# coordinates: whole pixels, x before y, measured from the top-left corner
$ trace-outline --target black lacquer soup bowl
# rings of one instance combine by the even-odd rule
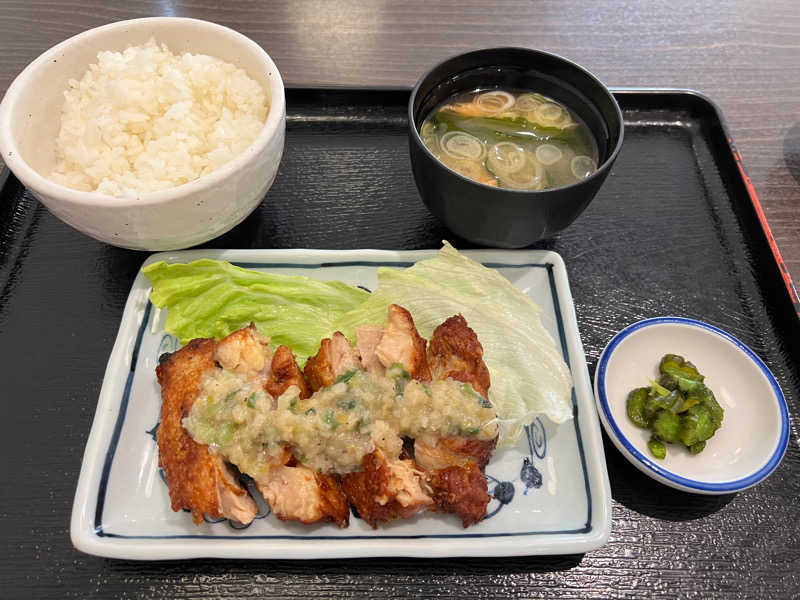
[[[610,91],[595,77],[575,63],[550,53],[525,48],[497,48],[474,51],[448,59],[423,75],[413,90],[409,102],[409,131],[411,164],[418,190],[427,207],[454,233],[477,244],[507,248],[524,247],[561,231],[573,222],[590,203],[610,171],[623,142],[623,120],[619,106]],[[598,169],[584,178],[568,185],[540,190],[517,190],[478,183],[448,168],[426,147],[420,135],[420,128],[427,115],[453,94],[492,88],[528,90],[542,94],[568,107],[586,124],[596,141],[598,153]]]

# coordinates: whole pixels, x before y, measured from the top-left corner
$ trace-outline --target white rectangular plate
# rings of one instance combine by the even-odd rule
[[[483,250],[466,252],[470,257],[498,270],[542,308],[542,321],[562,352],[572,374],[574,419],[558,426],[538,417],[527,429],[516,447],[497,451],[486,470],[491,497],[486,520],[464,530],[456,516],[425,514],[372,529],[353,515],[347,529],[328,524],[310,526],[281,522],[269,514],[241,530],[225,521],[194,526],[188,513],[171,511],[167,487],[159,473],[155,434],[160,412],[160,391],[154,371],[160,354],[178,349],[176,339],[162,331],[166,315],[149,304],[150,285],[141,272],[134,281],[105,375],[80,474],[71,521],[72,543],[81,551],[107,557],[148,560],[205,557],[254,558],[296,558],[492,556],[581,553],[605,544],[610,532],[610,492],[598,420],[564,264],[555,252]],[[155,254],[146,261],[186,262],[203,257],[222,259],[247,268],[347,282],[374,290],[379,266],[402,267],[434,255],[436,251],[193,250]]]

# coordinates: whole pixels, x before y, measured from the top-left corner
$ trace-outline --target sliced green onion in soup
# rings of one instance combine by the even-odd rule
[[[535,93],[525,93],[517,97],[515,107],[520,111],[526,112],[529,111],[533,111],[547,101],[542,95]]]
[[[532,154],[525,152],[525,162],[522,168],[515,172],[506,174],[498,177],[501,186],[508,188],[520,190],[539,190],[543,189],[545,181],[545,175],[543,166],[536,160]]]
[[[510,142],[501,142],[492,146],[487,153],[486,166],[494,175],[501,178],[519,171],[523,169],[528,159],[526,151],[522,147]]]
[[[565,110],[556,104],[549,102],[539,105],[534,111],[535,119],[544,125],[555,125],[563,120]]]
[[[507,92],[499,90],[494,90],[476,96],[473,101],[476,107],[482,112],[488,115],[493,115],[501,112],[506,111],[515,105],[515,99],[513,95]]]
[[[436,133],[436,127],[432,121],[425,121],[420,128],[420,136],[424,144],[437,156],[440,152],[438,137]]]
[[[559,122],[555,124],[555,127],[559,128],[563,130],[569,127],[577,127],[577,123],[573,120],[568,111],[564,111],[564,116]]]
[[[543,144],[537,147],[535,154],[536,157],[539,162],[546,166],[552,165],[559,161],[563,156],[562,151],[557,146],[550,144]]]
[[[443,152],[453,158],[460,159],[468,159],[478,161],[483,159],[485,152],[485,148],[482,142],[476,137],[460,131],[452,131],[443,135],[440,140],[440,146]]]
[[[578,179],[582,179],[594,172],[597,168],[596,162],[589,157],[584,155],[580,155],[573,158],[571,162],[571,170],[574,176]]]
[[[438,137],[434,134],[430,134],[428,135],[422,135],[421,138],[423,142],[428,148],[431,152],[438,156],[440,152],[438,141]]]
[[[532,114],[528,112],[528,118],[538,123],[543,126],[564,129],[569,126],[575,125],[568,111],[561,106],[552,102],[545,102],[537,107]]]

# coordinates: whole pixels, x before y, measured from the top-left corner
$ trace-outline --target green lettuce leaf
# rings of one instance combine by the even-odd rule
[[[398,304],[409,310],[421,335],[428,339],[437,325],[452,315],[461,313],[475,332],[484,349],[484,358],[491,375],[490,398],[504,422],[503,437],[510,442],[519,436],[522,426],[529,424],[535,415],[544,415],[557,424],[572,418],[571,390],[572,377],[559,349],[541,322],[539,307],[498,272],[466,257],[446,243],[436,257],[420,261],[407,269],[400,270],[381,268],[378,272],[379,285],[364,303],[334,320],[334,330],[340,330],[352,340],[356,327],[370,323],[385,324],[388,304]]]
[[[366,291],[338,281],[319,281],[306,277],[274,274],[243,269],[222,261],[203,259],[186,264],[168,264],[162,261],[148,265],[142,269],[153,287],[150,298],[155,307],[168,309],[165,329],[183,344],[195,338],[222,337],[251,322],[276,345],[288,345],[302,364],[307,357],[316,353],[321,339],[332,334],[334,320],[361,304],[370,295]]]
[[[490,399],[499,413],[503,443],[513,443],[536,415],[544,415],[557,424],[572,418],[571,375],[553,339],[541,324],[540,308],[499,273],[468,258],[446,243],[437,256],[401,270],[380,267],[378,274],[379,285],[372,294],[341,282],[324,282],[304,277],[271,274],[247,270],[219,261],[204,259],[187,264],[152,263],[142,270],[153,286],[151,300],[156,307],[168,309],[166,329],[183,343],[198,337],[221,338],[252,321],[275,345],[284,344],[291,348],[302,365],[307,357],[316,353],[321,340],[339,330],[354,342],[356,327],[367,324],[385,324],[388,304],[399,304],[410,311],[421,335],[426,338],[448,317],[461,313],[476,333],[484,349],[484,358],[491,375]]]

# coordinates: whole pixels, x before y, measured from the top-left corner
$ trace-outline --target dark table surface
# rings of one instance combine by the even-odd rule
[[[80,462],[103,375],[129,286],[144,255],[104,246],[69,230],[18,189],[16,206],[0,206],[0,214],[14,234],[0,239],[0,272],[4,286],[0,302],[0,336],[5,352],[3,375],[14,391],[30,386],[30,395],[5,398],[8,433],[2,446],[8,456],[1,472],[6,483],[0,569],[0,597],[349,597],[353,596],[488,597],[796,597],[800,591],[800,513],[796,503],[800,486],[800,437],[793,423],[786,460],[772,478],[754,490],[715,498],[678,493],[640,476],[605,439],[613,498],[613,528],[609,545],[584,555],[503,559],[416,560],[402,559],[298,562],[284,561],[186,561],[142,563],[97,558],[75,552],[69,541],[69,518]],[[144,2],[129,5],[76,0],[69,2],[0,2],[0,91],[41,51],[74,33],[114,20],[152,15],[190,16],[216,21],[239,30],[263,45],[276,61],[288,86],[410,86],[422,71],[440,59],[463,50],[494,45],[531,46],[563,54],[586,66],[609,85],[690,87],[706,93],[721,106],[791,273],[800,281],[800,62],[800,14],[794,1],[668,2],[509,2],[489,4],[475,0],[457,2],[359,3],[312,1],[262,3]],[[581,324],[597,334],[604,325],[586,310],[592,303],[590,285],[578,301]],[[294,228],[279,239],[292,245],[305,245],[302,228]],[[82,307],[80,285],[98,293],[101,302]],[[602,345],[600,336],[585,343],[591,367]],[[69,378],[49,377],[54,359]],[[83,360],[87,356],[104,357],[101,362]],[[768,351],[773,340],[759,340]],[[791,396],[790,412],[799,399]],[[85,310],[97,318],[86,321]]]

